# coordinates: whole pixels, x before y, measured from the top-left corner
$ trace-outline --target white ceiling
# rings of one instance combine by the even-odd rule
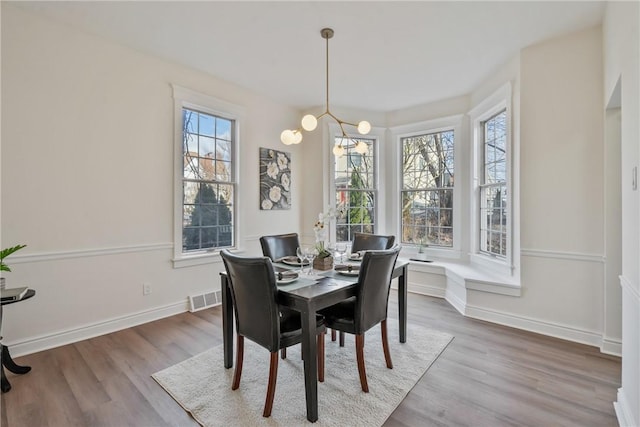
[[[325,105],[325,43],[319,34],[322,27],[332,27],[336,34],[330,41],[330,105],[380,111],[389,111],[466,94],[524,47],[553,37],[596,25],[602,21],[604,2],[586,1],[514,2],[354,1],[327,1],[315,2],[287,1],[223,2],[219,1],[59,2],[16,2],[13,3],[129,46],[203,71],[263,94],[278,101],[301,109]]]

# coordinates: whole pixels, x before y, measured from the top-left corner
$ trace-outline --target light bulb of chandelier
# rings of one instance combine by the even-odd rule
[[[288,129],[285,129],[281,134],[281,142],[286,145],[290,145],[295,143],[296,137],[293,131]]]
[[[302,140],[303,138],[302,134],[300,130],[298,130],[294,132],[294,138],[295,138],[293,143],[295,144],[299,144]]]
[[[343,146],[339,144],[336,144],[333,149],[333,152],[334,156],[338,157],[342,157],[344,154],[345,150]]]
[[[301,123],[302,128],[307,131],[312,131],[316,129],[317,125],[317,121],[316,117],[310,114],[307,114],[302,118]]]
[[[354,149],[357,153],[362,154],[364,155],[368,153],[368,147],[366,143],[362,141],[358,141],[355,146]]]
[[[371,129],[371,127],[370,122],[362,120],[364,121],[360,121],[357,126],[357,129],[359,133],[365,135],[369,133]]]

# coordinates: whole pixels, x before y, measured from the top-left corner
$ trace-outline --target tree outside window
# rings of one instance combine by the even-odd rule
[[[352,241],[355,232],[370,233],[375,233],[376,223],[375,153],[374,140],[368,139],[348,139],[341,137],[337,137],[335,143],[342,143],[346,154],[334,160],[334,181],[336,198],[335,202],[337,206],[341,207],[345,214],[336,220],[336,241]],[[360,154],[353,150],[357,141],[368,144],[368,154]]]
[[[454,130],[448,130],[437,132],[410,136],[401,138],[402,154],[402,169],[401,226],[402,232],[401,239],[402,243],[448,247],[453,247],[453,203],[454,181]]]
[[[206,250],[234,246],[233,215],[234,186],[232,179],[232,140],[234,121],[190,109],[183,107],[183,227],[182,240],[183,252]]]

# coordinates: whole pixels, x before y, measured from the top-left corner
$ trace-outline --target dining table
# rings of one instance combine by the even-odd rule
[[[278,300],[279,304],[300,312],[302,328],[302,345],[307,419],[311,422],[316,422],[318,418],[318,409],[317,344],[315,335],[317,311],[337,303],[350,297],[356,295],[358,278],[356,274],[351,274],[333,270],[323,271],[313,270],[311,275],[302,273],[296,282],[278,285]],[[233,337],[233,303],[231,295],[230,284],[226,272],[220,272],[221,279],[224,367],[229,368],[233,367],[234,342]],[[407,277],[409,262],[398,258],[393,270],[392,279],[397,278],[399,329],[399,342],[406,343],[407,315]],[[292,266],[274,262],[274,267],[278,270],[292,268]]]

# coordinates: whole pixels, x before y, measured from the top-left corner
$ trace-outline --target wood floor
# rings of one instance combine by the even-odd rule
[[[463,317],[443,299],[409,294],[409,340],[412,323],[453,334],[455,338],[387,421],[385,426],[617,426],[613,405],[620,382],[621,359],[600,354],[598,349]],[[32,366],[33,370],[22,377],[7,373],[14,389],[2,395],[1,426],[186,426],[197,425],[149,375],[222,342],[221,309],[217,307],[195,313],[185,313],[118,332],[16,359],[17,363]],[[397,303],[393,292],[389,314],[395,318]],[[347,340],[347,346],[353,346],[353,340]]]

